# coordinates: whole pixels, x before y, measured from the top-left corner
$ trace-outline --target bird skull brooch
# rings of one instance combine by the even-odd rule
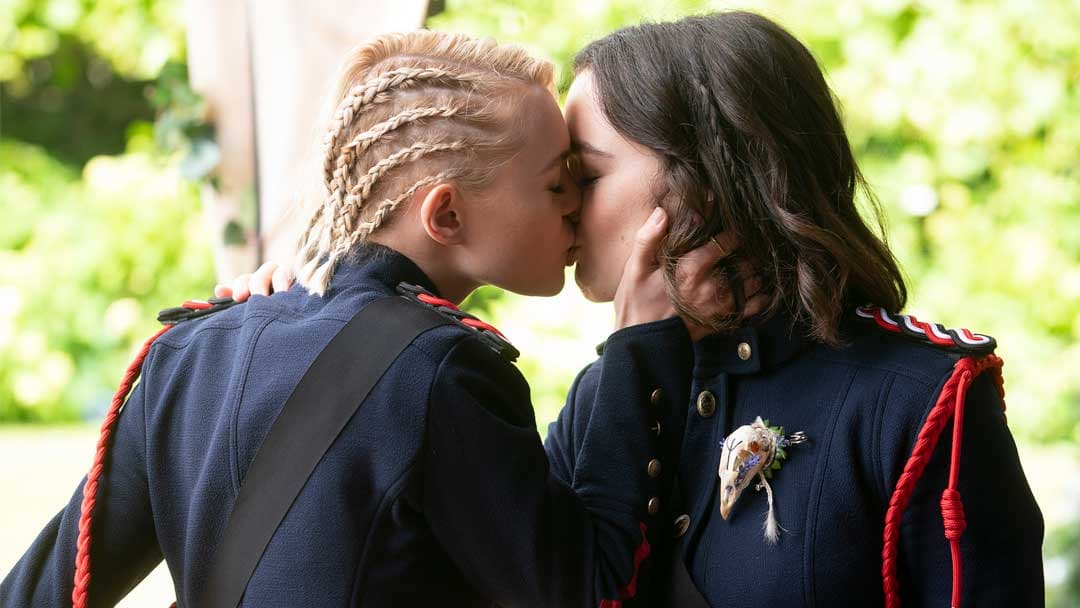
[[[808,437],[801,431],[785,436],[783,427],[772,427],[758,416],[753,423],[741,426],[723,440],[719,468],[720,490],[720,514],[726,521],[740,496],[753,480],[758,479],[755,490],[765,489],[768,497],[768,512],[764,526],[765,538],[771,544],[777,543],[780,528],[774,514],[772,489],[769,484],[773,472],[779,470],[783,461],[787,458],[786,448],[805,442]]]

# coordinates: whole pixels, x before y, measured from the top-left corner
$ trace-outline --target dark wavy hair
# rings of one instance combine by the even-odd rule
[[[670,213],[669,234],[660,252],[667,263],[668,288],[674,295],[675,273],[673,261],[722,232],[737,234],[741,245],[722,260],[731,288],[737,291],[744,276],[730,269],[749,266],[772,298],[766,316],[783,311],[812,338],[831,345],[841,344],[840,319],[854,306],[871,303],[900,311],[908,296],[899,265],[885,242],[882,210],[859,171],[830,90],[815,59],[804,45],[773,21],[751,12],[731,11],[624,28],[589,44],[575,58],[575,73],[591,72],[603,115],[618,132],[658,154],[666,172],[659,203]],[[720,332],[742,325],[742,313],[703,318],[680,304],[681,311]],[[861,188],[881,238],[868,226],[856,208],[855,196]]]

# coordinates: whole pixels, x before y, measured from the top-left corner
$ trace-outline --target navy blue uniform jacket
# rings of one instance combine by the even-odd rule
[[[323,458],[272,539],[246,590],[244,606],[488,606],[493,600],[509,606],[592,606],[633,594],[635,572],[648,551],[642,532],[655,482],[646,469],[657,448],[647,409],[653,390],[686,393],[673,369],[655,362],[684,358],[691,342],[678,319],[627,328],[614,334],[589,376],[596,401],[578,424],[574,479],[551,475],[523,376],[468,328],[449,324],[424,333],[400,355]],[[95,510],[89,602],[95,606],[113,605],[165,557],[181,607],[192,605],[247,468],[281,407],[321,349],[368,302],[391,295],[400,281],[436,288],[410,260],[396,253],[373,245],[338,270],[327,297],[311,297],[300,287],[179,325],[156,340],[143,364],[142,377],[122,412]],[[65,509],[55,516],[0,586],[0,606],[21,608],[70,605],[82,483]]]
[[[661,428],[659,443],[661,511],[647,520],[653,553],[638,581],[638,602],[667,606],[666,567],[657,565],[666,545],[679,554],[695,587],[714,608],[878,606],[883,605],[882,573],[883,524],[889,501],[918,433],[959,356],[851,317],[845,325],[848,345],[836,348],[805,340],[782,316],[729,335],[712,335],[693,345],[692,366],[676,365],[685,375],[652,410]],[[963,559],[963,607],[1025,607],[1043,606],[1042,518],[1023,473],[998,394],[987,373],[975,379],[967,398],[959,482],[968,524],[960,542]],[[902,518],[898,575],[902,606],[949,607],[952,567],[939,503],[947,478],[952,425],[948,424]],[[810,441],[787,448],[788,458],[770,480],[781,532],[778,544],[768,545],[763,538],[767,493],[748,486],[726,521],[719,514],[718,471],[723,437],[760,416],[787,433],[804,430]],[[546,445],[555,475],[568,483],[592,464],[581,456],[591,440],[606,366],[603,357],[580,374],[558,419],[550,427]]]

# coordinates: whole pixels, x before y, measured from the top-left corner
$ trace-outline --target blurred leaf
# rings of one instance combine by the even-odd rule
[[[0,138],[0,200],[5,211],[5,222],[0,223],[0,421],[59,421],[94,415],[105,407],[134,348],[156,328],[153,312],[206,292],[214,279],[209,245],[203,236],[195,187],[184,182],[163,158],[135,152],[113,157],[97,157],[88,163],[81,177],[34,146]]]
[[[199,139],[191,142],[191,147],[181,163],[179,168],[181,176],[191,181],[198,181],[204,178],[214,171],[221,159],[221,154],[218,146],[214,141],[206,139]]]

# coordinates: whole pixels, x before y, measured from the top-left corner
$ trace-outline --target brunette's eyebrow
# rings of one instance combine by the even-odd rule
[[[614,156],[610,153],[599,149],[587,142],[583,141],[573,141],[571,147],[572,151],[577,154],[585,153],[586,154],[594,155],[606,158],[611,158]]]
[[[545,165],[543,169],[540,172],[540,174],[544,174],[551,170],[555,166],[560,163],[565,163],[571,152],[570,148],[562,151],[559,155],[555,157]]]

